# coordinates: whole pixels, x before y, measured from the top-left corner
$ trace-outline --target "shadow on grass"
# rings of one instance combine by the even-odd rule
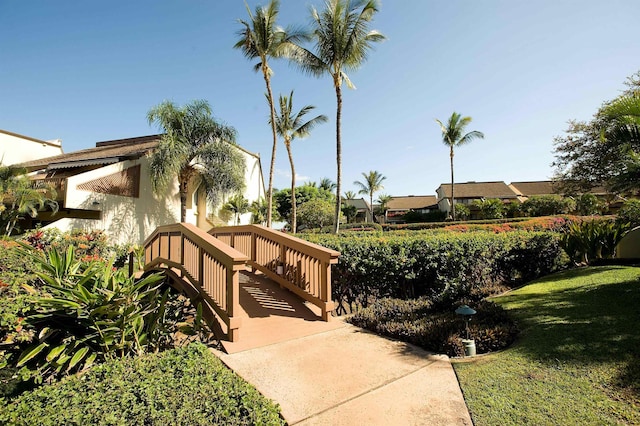
[[[560,290],[532,294],[516,293],[501,297],[499,303],[512,311],[523,332],[515,349],[539,361],[570,362],[587,366],[605,363],[618,363],[624,366],[613,383],[640,398],[640,358],[637,353],[640,347],[640,334],[638,328],[640,321],[640,280],[634,279],[614,283],[593,281],[596,276],[620,267],[608,267],[588,268],[569,271],[539,280],[535,284],[570,279],[584,280],[584,285],[575,286]]]

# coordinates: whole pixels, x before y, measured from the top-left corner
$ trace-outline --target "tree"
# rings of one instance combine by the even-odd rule
[[[374,216],[373,207],[373,194],[385,188],[381,183],[387,178],[377,171],[371,171],[367,174],[361,173],[364,178],[364,182],[354,181],[354,185],[360,188],[358,192],[360,194],[368,194],[370,199],[370,206],[372,221]]]
[[[583,193],[576,201],[576,210],[580,215],[587,216],[601,214],[605,207],[603,203],[593,194],[589,193]]]
[[[337,185],[329,178],[325,177],[326,178],[322,178],[319,184],[319,188],[324,189],[325,189],[331,192],[335,190]],[[322,116],[325,117],[326,119],[326,116]]]
[[[157,147],[152,154],[150,160],[150,171],[153,191],[157,194],[163,194],[174,179],[178,179],[181,208],[180,218],[181,222],[186,222],[186,207],[189,184],[203,188],[209,202],[213,205],[217,204],[223,195],[243,191],[244,184],[245,160],[235,144],[235,129],[216,121],[211,115],[211,108],[205,100],[195,100],[181,108],[172,102],[166,101],[152,108],[147,115],[149,124],[155,124],[164,132]]]
[[[273,182],[277,145],[275,111],[274,101],[271,86],[271,80],[272,71],[268,63],[268,59],[281,57],[286,54],[288,45],[308,39],[305,33],[289,29],[285,30],[277,26],[276,22],[279,11],[279,0],[270,0],[266,7],[257,6],[253,15],[247,4],[247,11],[249,15],[249,21],[239,20],[243,27],[239,33],[240,39],[235,43],[234,48],[241,49],[245,57],[251,60],[258,59],[259,61],[254,67],[255,72],[262,71],[267,91],[267,97],[270,109],[270,121],[273,139],[267,196],[268,209],[267,218],[267,226],[271,228],[271,222],[273,206]]]
[[[302,204],[312,200],[319,199],[325,200],[333,202],[335,198],[334,194],[328,191],[309,184],[305,184],[295,188],[296,195],[295,197],[297,208]],[[274,193],[274,199],[277,207],[277,211],[281,218],[290,221],[292,212],[291,195],[291,188],[286,188]]]
[[[529,216],[535,217],[562,214],[567,214],[575,210],[576,204],[574,200],[570,198],[566,198],[555,194],[550,194],[548,195],[535,195],[528,198],[522,205],[521,210]]]
[[[299,216],[300,226],[308,229],[321,228],[330,224],[333,219],[333,206],[331,201],[319,199],[308,201],[300,205],[299,210]]]
[[[479,200],[473,200],[473,206],[479,210],[479,214],[481,219],[499,219],[503,217],[504,211],[504,206],[503,202],[499,199],[483,199]]]
[[[235,216],[235,224],[240,226],[240,216],[245,213],[249,211],[249,205],[248,200],[244,198],[243,194],[237,194],[232,197],[224,204],[223,209],[229,212]]]
[[[345,191],[343,198],[346,199],[355,199],[357,195],[354,191],[347,191],[346,193]]]
[[[393,197],[387,194],[381,194],[380,196],[379,194],[377,201],[379,204],[379,210],[380,214],[384,216],[388,208],[388,204],[392,199]]]
[[[336,201],[334,215],[333,232],[337,233],[339,229],[339,218],[341,207],[342,173],[342,150],[341,127],[342,103],[342,85],[344,81],[350,89],[354,87],[345,72],[358,69],[366,59],[375,42],[383,41],[385,37],[379,32],[374,30],[369,30],[369,25],[378,9],[378,2],[374,0],[327,0],[324,10],[320,12],[312,7],[312,18],[313,22],[312,35],[315,45],[314,52],[300,46],[294,46],[288,54],[289,58],[304,71],[314,76],[319,77],[327,74],[331,76],[336,96],[336,158],[337,168],[336,191]]]
[[[458,147],[466,144],[476,139],[484,139],[484,134],[478,131],[472,131],[464,133],[468,124],[472,121],[472,117],[462,117],[459,113],[453,112],[445,126],[440,120],[436,119],[441,129],[442,133],[443,143],[450,148],[451,187],[451,193],[450,202],[452,214],[452,220],[456,220],[454,189],[454,169],[453,165],[454,153],[454,147]]]
[[[556,168],[555,177],[559,182],[563,192],[571,194],[587,192],[593,188],[604,185],[610,191],[623,193],[640,189],[640,114],[640,72],[626,80],[627,89],[617,98],[602,105],[589,122],[571,121],[565,135],[554,139],[555,160],[553,164]]]
[[[455,209],[459,218],[462,220],[467,220],[470,216],[470,210],[469,208],[466,204],[458,203],[455,205]]]
[[[276,131],[283,139],[286,147],[291,169],[291,204],[292,208],[291,217],[291,232],[296,234],[296,222],[295,177],[296,175],[291,147],[291,142],[296,139],[307,137],[312,129],[318,124],[328,121],[328,118],[324,115],[319,115],[305,122],[305,115],[315,109],[315,106],[308,105],[302,108],[299,112],[294,114],[293,109],[293,92],[292,90],[289,97],[280,95],[279,100],[280,111],[276,118]]]
[[[27,217],[35,218],[38,214],[38,212],[48,208],[55,212],[58,210],[58,204],[55,200],[56,195],[54,190],[46,185],[38,188],[34,187],[34,182],[30,180],[26,175],[26,170],[14,167],[0,165],[0,224],[1,228],[0,233],[8,236],[18,229],[18,223]]]
[[[266,201],[263,197],[258,200],[253,201],[249,207],[249,212],[252,214],[251,219],[252,224],[259,224],[263,225],[266,223],[266,219],[268,212],[268,206]],[[277,212],[275,208],[272,213],[272,220],[277,220]]]

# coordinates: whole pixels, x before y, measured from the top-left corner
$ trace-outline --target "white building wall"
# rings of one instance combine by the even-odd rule
[[[127,161],[106,166],[70,177],[67,181],[67,188],[63,205],[67,209],[98,210],[102,212],[100,220],[64,218],[52,223],[45,228],[57,228],[64,232],[74,229],[90,230],[103,230],[108,235],[110,244],[141,244],[158,226],[180,222],[180,200],[177,181],[167,191],[163,196],[156,196],[151,189],[151,182],[149,174],[149,162],[145,156],[137,160]],[[140,193],[138,198],[97,193],[78,189],[78,185],[123,171],[123,170],[141,164],[140,177]],[[242,151],[245,156],[246,164],[244,197],[251,202],[265,197],[264,183],[259,158]],[[187,210],[186,221],[208,231],[213,226],[199,212],[208,213],[202,193],[199,198],[199,208],[193,202],[193,191],[187,196]],[[251,213],[241,215],[241,224],[250,224]],[[233,225],[233,218],[228,224]]]
[[[0,163],[5,166],[63,154],[60,140],[48,141],[44,141],[12,133],[4,130],[0,130]]]
[[[62,232],[74,229],[93,230],[103,230],[108,235],[110,244],[142,244],[147,237],[159,226],[178,222],[180,218],[180,203],[177,183],[168,189],[164,196],[158,197],[152,192],[147,159],[143,157],[139,160],[127,161],[107,166],[71,177],[67,180],[67,192],[65,198],[64,208],[98,210],[102,212],[100,220],[64,218],[46,226],[59,228]],[[78,189],[76,185],[116,173],[139,164],[141,165],[140,176],[140,193],[138,198],[97,193]]]

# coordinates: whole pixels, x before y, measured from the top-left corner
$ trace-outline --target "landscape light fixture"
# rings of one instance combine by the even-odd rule
[[[469,339],[469,321],[471,320],[471,316],[477,313],[476,312],[476,311],[465,304],[465,305],[462,305],[455,310],[455,313],[462,316],[465,321],[466,339]]]

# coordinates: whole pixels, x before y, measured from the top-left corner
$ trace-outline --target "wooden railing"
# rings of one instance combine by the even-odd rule
[[[148,271],[154,268],[161,267],[178,272],[180,277],[188,280],[190,284],[199,289],[202,297],[210,306],[226,326],[227,337],[231,342],[238,339],[240,322],[239,289],[239,271],[245,267],[248,257],[211,236],[193,225],[185,223],[180,223],[158,227],[144,243],[145,261],[144,271]]]
[[[41,179],[33,179],[31,184],[34,189],[52,189],[56,191],[56,195],[55,200],[60,201],[65,199],[66,186],[67,178],[45,178]]]
[[[211,229],[209,233],[224,243],[229,245],[249,257],[249,265],[265,274],[269,278],[320,308],[322,312],[322,317],[325,321],[329,319],[330,313],[334,308],[331,296],[331,265],[337,263],[340,253],[326,248],[259,225],[245,225],[243,226],[219,227]]]

